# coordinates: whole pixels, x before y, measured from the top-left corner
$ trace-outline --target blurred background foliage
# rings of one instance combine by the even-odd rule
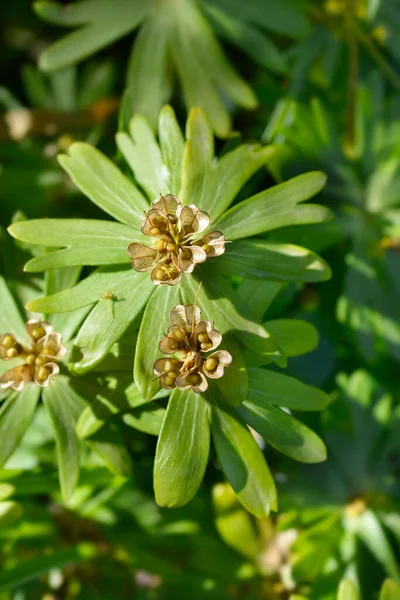
[[[333,268],[333,278],[324,284],[282,284],[267,311],[258,306],[260,316],[270,320],[292,317],[315,324],[320,334],[319,346],[307,355],[290,357],[287,372],[328,391],[333,402],[324,414],[308,414],[304,420],[327,442],[328,461],[320,465],[299,465],[263,445],[280,493],[280,511],[266,522],[252,518],[237,502],[214,457],[199,493],[188,506],[170,511],[155,506],[152,489],[152,469],[156,438],[136,430],[128,445],[134,469],[131,478],[109,472],[89,447],[85,454],[79,486],[67,503],[60,498],[53,433],[44,406],[38,409],[20,447],[0,471],[0,600],[131,598],[154,600],[186,598],[226,598],[338,600],[398,600],[400,579],[400,415],[399,411],[400,309],[400,38],[400,0],[92,0],[55,2],[16,0],[1,5],[0,224],[6,228],[19,210],[29,218],[58,216],[102,218],[100,211],[75,189],[55,159],[76,140],[89,141],[124,166],[114,144],[114,132],[137,111],[147,114],[154,126],[160,105],[170,100],[183,126],[189,106],[203,106],[219,139],[219,150],[235,147],[242,138],[276,145],[273,168],[259,172],[247,184],[242,196],[315,167],[328,174],[328,184],[318,198],[335,212],[336,218],[329,223],[288,228],[270,234],[270,239],[292,241],[321,253]],[[8,235],[2,232],[0,266],[11,291],[24,305],[43,285],[36,275],[21,275],[27,255],[23,245],[11,251]]]

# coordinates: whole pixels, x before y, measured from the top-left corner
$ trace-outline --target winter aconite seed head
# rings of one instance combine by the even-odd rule
[[[164,354],[175,355],[180,358],[170,358],[158,359],[153,366],[153,371],[158,377],[161,386],[167,389],[177,388],[182,389],[191,389],[197,393],[204,392],[208,386],[207,377],[216,379],[223,376],[225,367],[232,363],[232,356],[226,351],[217,351],[206,357],[205,353],[218,347],[222,340],[222,334],[213,328],[213,322],[202,320],[200,310],[196,305],[177,305],[170,311],[170,320],[171,324],[166,335],[159,343],[159,350]]]
[[[61,334],[53,332],[50,324],[35,320],[31,320],[26,323],[26,329],[31,341],[30,347],[28,348],[19,343],[11,334],[0,335],[0,358],[6,360],[14,358],[19,358],[23,361],[21,365],[7,370],[0,378],[0,387],[4,389],[11,389],[15,391],[21,391],[26,383],[33,381],[40,387],[47,387],[52,377],[59,373],[59,368],[56,362],[65,355],[66,349],[61,342],[62,338]]]
[[[142,234],[155,238],[151,248],[143,244],[133,243],[129,245],[128,250],[132,260],[132,265],[135,270],[140,272],[151,270],[151,279],[156,284],[176,285],[179,281],[182,273],[191,273],[197,264],[205,262],[207,258],[221,255],[225,250],[225,238],[221,232],[215,231],[198,239],[194,237],[206,230],[209,225],[210,220],[207,213],[198,209],[195,205],[182,205],[180,200],[172,194],[168,194],[153,201],[141,228]]]

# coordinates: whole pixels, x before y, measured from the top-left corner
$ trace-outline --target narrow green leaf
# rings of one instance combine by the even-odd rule
[[[79,465],[80,457],[79,442],[75,430],[76,423],[79,416],[86,404],[82,397],[77,394],[70,384],[68,378],[62,375],[58,375],[43,392],[43,400],[46,407],[49,412],[53,425],[55,434],[61,493],[64,501],[68,500],[77,485],[79,476]]]
[[[226,476],[233,488],[239,500],[248,511],[259,518],[267,518],[271,510],[277,510],[277,496],[274,482],[264,458],[252,435],[235,410],[222,400],[214,387],[206,396],[213,402],[212,411],[211,430],[219,461]]]
[[[69,34],[49,47],[40,55],[39,64],[40,68],[45,71],[55,71],[69,66],[84,59],[135,29],[145,17],[148,7],[138,0],[118,0],[118,6],[113,5],[112,12],[108,3],[108,10],[103,10],[107,7],[106,3],[102,2],[103,14],[99,14],[97,5],[93,10],[93,14],[90,25],[86,25]],[[87,14],[87,5],[85,9],[82,18]],[[79,20],[79,16],[75,16],[75,21]],[[55,16],[53,12],[53,21]]]
[[[224,398],[231,404],[235,406],[240,405],[247,396],[248,388],[248,380],[246,367],[240,347],[233,335],[228,335],[223,338],[221,346],[217,349],[227,350],[231,355],[233,360],[230,366],[226,369],[223,377],[217,380],[217,384]]]
[[[313,351],[318,346],[319,340],[318,331],[315,326],[308,322],[298,319],[275,319],[265,322],[263,325],[275,339],[286,356],[291,357],[299,356]]]
[[[262,547],[262,543],[260,539],[250,516],[248,512],[244,510],[238,501],[234,491],[229,483],[217,483],[212,490],[212,497],[215,514],[215,525],[224,542],[240,554],[253,561],[257,559]]]
[[[131,265],[124,268],[120,266],[113,266],[100,268],[73,287],[45,297],[32,300],[27,306],[28,310],[35,312],[41,312],[49,314],[69,312],[94,303],[99,300],[105,294],[109,292],[124,279],[130,278],[132,270]],[[60,270],[54,270],[47,273],[58,272]]]
[[[266,403],[258,397],[252,401],[245,401],[238,410],[244,421],[247,423],[266,440],[273,447],[284,454],[300,462],[307,463],[316,463],[325,461],[327,456],[326,448],[323,442],[315,433],[302,423],[276,406]]]
[[[184,505],[194,497],[202,481],[208,461],[210,438],[208,416],[208,406],[203,397],[189,390],[181,390],[175,389],[171,395],[157,445],[154,467],[154,486],[156,501],[160,506],[175,507]]]
[[[287,70],[287,66],[283,55],[269,38],[257,28],[245,22],[232,18],[225,13],[210,3],[205,3],[206,12],[211,16],[212,21],[216,24],[217,30],[221,37],[241,48],[253,61],[265,68],[279,74],[285,74]]]
[[[33,7],[37,15],[47,22],[58,25],[65,26],[74,26],[83,25],[91,22],[98,18],[98,15],[107,16],[107,10],[108,0],[85,0],[66,5],[53,1],[41,0],[33,3]],[[108,14],[111,18],[112,14],[108,6]]]
[[[391,547],[390,542],[376,514],[372,510],[367,509],[357,518],[356,527],[357,535],[367,547],[376,560],[380,563],[385,572],[398,583],[400,583],[400,571],[396,557]]]
[[[0,574],[0,591],[2,592],[20,586],[26,582],[37,578],[55,568],[60,568],[65,565],[88,561],[98,555],[98,549],[96,544],[83,543],[66,549],[57,551],[51,554],[43,554],[36,558],[29,560],[25,560],[10,568],[3,568]]]
[[[21,392],[13,392],[3,403],[0,410],[0,438],[2,441],[0,445],[0,466],[3,466],[18,446],[31,422],[40,396],[40,388],[35,384],[31,383],[26,385]]]
[[[117,342],[146,304],[151,294],[154,290],[154,285],[147,273],[138,273],[132,270],[129,277],[125,278],[108,290],[114,297],[110,300],[106,298],[100,299],[83,324],[76,338],[71,358],[73,371],[79,374],[83,374],[99,363],[106,355],[114,343]]]
[[[184,138],[174,112],[171,106],[165,106],[160,110],[159,121],[159,138],[163,161],[167,165],[169,172],[169,185],[171,193],[179,195],[181,187],[181,178],[184,153]]]
[[[127,477],[131,475],[133,466],[131,458],[123,437],[116,423],[109,421],[103,427],[87,440],[88,445],[101,456],[106,465],[111,472],[117,475],[121,475]]]
[[[177,29],[173,30],[170,35],[174,42],[171,46],[171,52],[174,66],[177,72],[182,85],[185,101],[188,108],[199,107],[206,112],[212,127],[218,136],[223,137],[228,137],[231,127],[231,120],[228,112],[224,105],[214,84],[203,63],[196,58],[193,54],[193,41],[183,30],[184,26],[183,22],[179,27],[179,16],[176,25]]]
[[[13,296],[10,291],[4,278],[0,274],[0,296],[1,300],[0,321],[0,336],[4,333],[10,332],[22,342],[27,341],[27,333],[24,326],[24,321],[21,312],[20,312]]]
[[[9,233],[18,240],[36,245],[53,247],[72,246],[76,248],[90,248],[94,246],[101,248],[105,251],[110,247],[120,248],[125,246],[125,250],[132,241],[143,241],[143,236],[135,239],[135,230],[118,223],[103,220],[81,219],[34,219],[34,220],[14,222],[8,229]]]
[[[134,379],[145,400],[151,400],[160,389],[160,385],[153,373],[153,365],[156,359],[160,357],[160,353],[158,349],[158,344],[164,336],[167,331],[170,324],[169,317],[170,310],[176,305],[180,303],[180,294],[179,285],[175,286],[158,285],[154,290],[147,304],[143,317],[139,333],[136,349],[134,368]]]
[[[120,265],[130,262],[130,258],[125,245],[122,243],[114,246],[97,246],[67,249],[51,252],[40,255],[28,261],[24,267],[24,272],[40,272],[46,270],[85,265],[88,266],[111,265],[115,264]],[[138,241],[137,237],[133,235],[130,241]]]
[[[305,248],[291,244],[281,244],[259,240],[242,240],[230,244],[223,256],[218,258],[218,268],[238,276],[259,279],[266,278],[279,281],[301,281],[305,282],[324,281],[331,277],[331,270],[328,264],[317,254]]]
[[[215,229],[222,231],[228,239],[232,240],[257,235],[266,231],[298,222],[300,213],[292,212],[297,203],[306,201],[322,190],[326,182],[326,176],[320,172],[310,172],[293,178],[285,182],[265,190],[233,207],[223,215],[214,225]],[[322,212],[318,209],[321,218],[324,213],[327,217],[329,211],[322,206]],[[289,213],[289,217],[285,217],[285,213]]]
[[[159,6],[153,13],[151,18],[145,21],[135,39],[127,72],[127,87],[132,93],[132,113],[146,116],[155,130],[159,113],[162,106],[170,99],[173,90],[168,48],[169,28],[166,24],[165,15]],[[177,194],[179,190],[172,192]]]
[[[337,600],[359,600],[360,598],[359,592],[353,582],[349,579],[343,579],[339,585],[338,591]]]
[[[103,154],[95,148],[83,142],[76,142],[69,147],[68,155],[60,155],[58,159],[61,165],[69,175],[79,189],[98,206],[117,220],[130,226],[139,228],[143,218],[143,211],[148,210],[148,203],[135,185]]]
[[[251,314],[256,321],[261,321],[262,318],[275,298],[282,288],[283,284],[280,282],[269,281],[267,280],[243,279],[236,290],[242,302],[245,302]]]
[[[134,409],[129,412],[123,414],[122,419],[124,423],[130,427],[151,435],[159,435],[165,415],[166,409],[153,402],[150,404]]]
[[[181,190],[179,196],[183,204],[194,204],[201,209],[207,204],[210,188],[213,189],[213,182],[212,163],[214,155],[214,140],[213,133],[206,116],[205,112],[198,108],[194,108],[190,111],[186,126],[186,143],[184,149]]]
[[[388,578],[383,584],[379,598],[379,600],[400,600],[400,586],[393,581]]]
[[[130,123],[130,137],[127,133],[121,132],[117,133],[116,138],[117,144],[134,174],[136,179],[148,196],[150,200],[157,198],[162,194],[169,194],[169,174],[168,169],[163,163],[159,146],[155,138],[154,134],[148,121],[144,116],[137,114],[132,119]],[[143,222],[143,213],[141,219]]]
[[[201,199],[202,203],[201,208],[209,213],[212,222],[218,219],[230,205],[243,186],[252,176],[257,171],[263,166],[267,164],[268,160],[277,152],[273,146],[263,148],[258,145],[245,144],[240,146],[224,155],[218,162],[215,168],[214,189],[210,189],[208,193],[203,195]]]
[[[257,99],[251,87],[240,77],[226,57],[218,40],[206,19],[194,3],[187,2],[183,5],[179,5],[179,13],[175,14],[179,21],[182,36],[186,44],[192,46],[191,59],[201,65],[212,83],[218,82],[218,87],[238,104],[251,110],[257,106]]]
[[[202,317],[214,322],[216,329],[225,335],[229,332],[233,333],[239,341],[255,352],[271,358],[275,357],[279,360],[281,355],[277,343],[263,327],[241,316],[247,313],[246,306],[241,301],[233,289],[225,285],[223,281],[218,281],[203,269],[198,269],[203,285],[199,295],[198,304],[202,312]],[[182,282],[182,293],[186,304],[192,304],[198,288],[198,283],[193,276],[186,276]]]
[[[45,274],[45,290],[46,296],[52,295],[60,292],[75,285],[79,278],[81,271],[81,267],[69,267],[71,268],[59,269],[55,269],[50,271]]]
[[[248,400],[258,405],[267,404],[272,404],[278,406],[286,407],[290,409],[304,411],[318,411],[326,409],[330,402],[329,398],[326,393],[319,389],[303,383],[295,378],[265,369],[255,368],[248,369],[249,385]]]

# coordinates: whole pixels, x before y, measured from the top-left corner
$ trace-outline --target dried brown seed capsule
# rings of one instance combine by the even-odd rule
[[[28,334],[31,340],[31,346],[27,348],[19,344],[12,335],[7,334],[0,336],[1,342],[1,358],[6,359],[20,357],[24,363],[7,371],[0,376],[0,387],[3,389],[12,389],[16,391],[21,391],[26,383],[33,381],[41,387],[46,387],[49,383],[52,377],[59,373],[59,369],[56,361],[61,358],[65,354],[66,350],[61,341],[62,337],[59,333],[53,332],[51,326],[47,323],[35,320],[29,320],[25,326]],[[9,348],[4,349],[4,341]]]
[[[140,272],[152,269],[151,279],[155,284],[164,283],[168,285],[176,285],[180,279],[181,273],[191,273],[197,264],[204,262],[208,256],[212,257],[222,254],[225,249],[225,238],[221,232],[213,232],[204,236],[198,241],[193,237],[208,229],[210,219],[208,215],[193,205],[182,206],[181,201],[171,193],[154,200],[141,226],[141,230],[146,236],[165,238],[156,240],[151,248],[142,244],[135,243],[129,244],[128,251],[132,259],[132,267]],[[161,262],[165,261],[165,252],[169,253],[171,262],[170,269],[163,272],[158,268]],[[168,266],[163,262],[163,267]]]

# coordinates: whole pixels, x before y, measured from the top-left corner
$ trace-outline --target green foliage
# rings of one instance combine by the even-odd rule
[[[0,294],[0,600],[96,600],[102,598],[225,600],[400,600],[400,528],[398,363],[400,354],[399,201],[400,57],[397,32],[400,12],[399,0],[107,0],[39,1],[30,10],[19,0],[2,6],[1,62],[4,74],[0,97]],[[46,341],[34,338],[29,320],[44,321]]]

